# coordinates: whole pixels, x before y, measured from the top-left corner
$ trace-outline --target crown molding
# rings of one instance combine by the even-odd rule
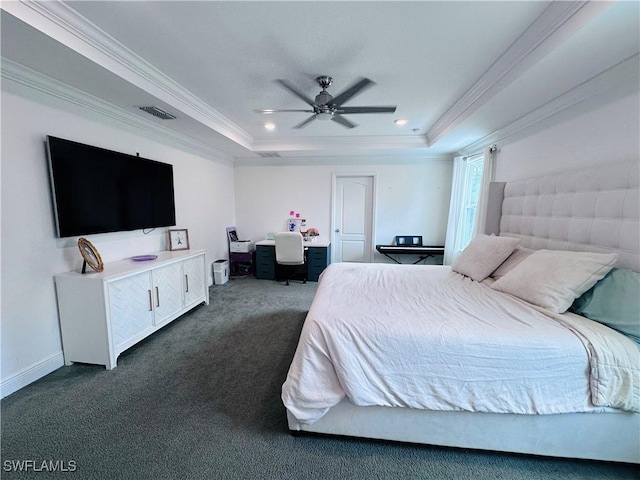
[[[496,131],[461,149],[457,154],[466,155],[473,153],[531,127],[561,112],[584,102],[592,98],[611,92],[622,90],[622,87],[629,86],[636,91],[640,88],[640,54],[636,54],[592,77],[584,82],[562,94],[534,110],[524,115],[507,126]]]
[[[277,157],[259,158],[245,157],[237,158],[234,164],[235,167],[253,167],[294,166],[345,165],[364,165],[368,166],[377,165],[389,165],[393,166],[406,165],[422,165],[426,163],[440,162],[451,163],[453,160],[453,156],[449,154],[436,155],[423,153],[419,154],[373,155],[361,154],[357,154],[326,156],[328,155],[288,157]]]
[[[3,57],[1,57],[1,67],[2,89],[7,90],[7,82],[17,85],[20,91],[28,90],[37,92],[91,112],[107,119],[111,120],[124,127],[133,127],[155,140],[183,150],[188,149],[205,157],[222,163],[229,164],[233,163],[233,158],[223,152],[184,135],[145,119],[84,92]]]
[[[361,136],[339,137],[283,137],[275,139],[259,140],[254,141],[252,150],[256,152],[289,152],[293,151],[306,152],[326,152],[330,150],[348,151],[353,150],[382,150],[403,148],[404,149],[427,149],[427,144],[423,135],[404,135],[400,136]]]
[[[174,81],[64,3],[57,1],[29,1],[22,0],[2,2],[1,8],[38,30],[166,103],[249,150],[253,142],[253,137],[247,132]]]
[[[512,82],[569,36],[584,25],[613,2],[609,0],[604,1],[553,1],[525,31],[436,122],[427,130],[426,139],[429,146],[433,145],[461,123],[506,86]]]

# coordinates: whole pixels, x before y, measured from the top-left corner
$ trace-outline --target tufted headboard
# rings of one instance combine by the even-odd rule
[[[631,269],[640,273],[640,162],[625,162],[561,173],[505,183],[492,183],[489,195],[485,232],[520,238],[522,246],[528,248],[619,253],[618,267]]]

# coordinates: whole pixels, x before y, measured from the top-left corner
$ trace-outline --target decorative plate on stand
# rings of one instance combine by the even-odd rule
[[[95,247],[90,241],[82,237],[78,239],[77,245],[83,258],[82,274],[86,274],[86,266],[89,265],[94,271],[98,272],[102,272],[104,268],[104,264],[102,259],[98,251]]]

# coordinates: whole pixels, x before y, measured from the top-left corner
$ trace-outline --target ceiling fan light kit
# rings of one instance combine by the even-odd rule
[[[271,109],[259,110],[258,113],[269,114],[284,112],[300,112],[311,113],[312,115],[294,127],[296,129],[303,128],[314,120],[332,120],[346,128],[353,128],[358,125],[343,117],[344,114],[385,113],[394,113],[397,106],[376,106],[346,107],[342,105],[366,89],[374,85],[372,80],[365,78],[360,79],[335,97],[326,90],[333,82],[333,78],[324,74],[315,79],[316,83],[323,89],[313,100],[285,80],[280,79],[276,81],[288,91],[309,105],[312,109]]]

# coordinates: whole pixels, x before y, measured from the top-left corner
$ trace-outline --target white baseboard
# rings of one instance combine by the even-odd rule
[[[59,352],[44,360],[31,366],[19,373],[3,381],[0,385],[0,398],[7,396],[56,370],[64,365],[64,360],[63,353]]]

